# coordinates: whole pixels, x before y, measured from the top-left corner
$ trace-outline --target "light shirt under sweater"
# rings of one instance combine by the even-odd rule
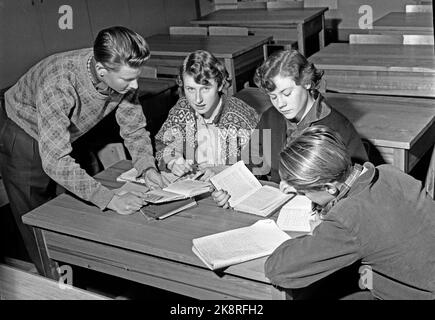
[[[195,112],[198,133],[197,135],[198,145],[196,158],[198,163],[210,165],[223,165],[226,163],[226,159],[225,155],[222,151],[222,147],[219,141],[219,134],[220,129],[215,125],[215,119],[219,114],[222,107],[222,99],[220,99],[218,104],[211,116],[207,119],[197,112]]]

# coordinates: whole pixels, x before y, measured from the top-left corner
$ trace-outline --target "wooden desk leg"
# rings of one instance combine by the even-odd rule
[[[224,59],[225,66],[231,78],[231,85],[228,89],[228,95],[231,96],[236,92],[237,92],[237,88],[236,77],[235,71],[234,60],[229,58],[225,58],[227,59]]]
[[[324,14],[322,14],[321,19],[321,23],[322,27],[320,32],[319,33],[319,43],[320,49],[324,48],[325,46],[325,21]]]
[[[298,46],[298,50],[301,54],[305,56],[305,34],[304,23],[299,23],[297,26],[297,36]]]
[[[398,168],[403,171],[403,172],[408,173],[408,150],[402,149],[393,149],[393,161],[392,165]]]
[[[49,258],[46,244],[45,239],[45,238],[42,231],[38,228],[33,228],[34,233],[37,243],[39,254],[42,261],[44,272],[44,276],[53,280],[58,281],[60,277],[60,276],[57,270],[58,270],[58,263],[53,260]]]

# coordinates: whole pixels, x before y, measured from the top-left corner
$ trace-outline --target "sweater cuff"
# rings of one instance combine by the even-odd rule
[[[112,199],[115,193],[113,190],[109,190],[109,189],[101,185],[97,188],[97,190],[92,194],[91,198],[91,202],[98,206],[101,210],[104,210]]]
[[[136,170],[137,170],[138,174],[138,175],[142,175],[142,173],[146,170],[150,168],[154,168],[158,171],[156,167],[154,158],[150,158],[145,157],[138,159],[133,165]]]

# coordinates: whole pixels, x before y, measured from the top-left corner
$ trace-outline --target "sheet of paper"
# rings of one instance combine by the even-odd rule
[[[307,197],[298,195],[290,200],[287,204],[282,207],[279,215],[277,220],[277,224],[280,229],[287,231],[310,232],[312,231],[311,222],[314,218],[312,214],[311,205],[311,201]]]

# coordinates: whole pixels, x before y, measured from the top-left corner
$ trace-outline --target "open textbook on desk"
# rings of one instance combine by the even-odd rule
[[[192,198],[184,198],[181,200],[174,200],[169,202],[154,204],[148,204],[144,206],[139,210],[148,220],[154,219],[161,220],[166,218],[179,212],[194,206],[198,203]],[[137,183],[127,182],[120,188],[116,190],[118,194],[131,191],[136,192],[140,192],[146,195],[150,192],[148,187]]]
[[[185,199],[197,196],[211,191],[211,183],[188,178],[180,179],[171,173],[163,172],[161,173],[172,183],[162,189],[156,189],[150,190],[145,193],[144,199],[149,202],[157,204],[162,203]],[[134,183],[145,184],[145,180],[142,178],[136,178],[137,174],[137,170],[133,168],[121,174],[117,179],[117,181],[126,181],[129,183]]]
[[[232,265],[262,257],[269,255],[281,244],[285,241],[291,238],[290,236],[278,228],[275,222],[271,218],[258,221],[251,226],[235,229],[198,238],[192,240],[193,244],[192,250],[201,260],[206,266],[212,270],[223,268]]]
[[[217,190],[222,190],[227,191],[230,196],[229,205],[236,210],[265,217],[269,215],[295,195],[293,194],[285,194],[277,188],[261,184],[249,170],[245,165],[243,161],[240,161],[209,179]]]

